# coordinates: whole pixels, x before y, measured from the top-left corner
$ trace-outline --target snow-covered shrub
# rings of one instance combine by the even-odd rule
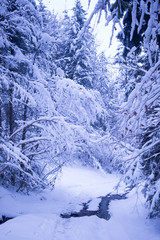
[[[7,187],[14,186],[18,192],[20,189],[21,191],[26,192],[31,189],[33,190],[38,188],[42,188],[46,187],[44,180],[43,182],[40,175],[37,170],[35,171],[33,164],[27,156],[23,154],[19,148],[14,145],[11,141],[7,143],[2,138],[1,140],[0,147],[1,151],[0,164],[0,183],[5,186]],[[37,166],[35,163],[35,167],[37,168]]]

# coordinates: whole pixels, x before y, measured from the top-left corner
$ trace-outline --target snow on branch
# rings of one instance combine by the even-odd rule
[[[59,116],[60,117],[56,116],[58,117],[54,116],[56,117],[44,117],[37,119],[36,119],[29,121],[16,130],[9,138],[10,141],[16,134],[20,132],[24,129],[31,126],[32,125],[37,122],[44,121],[51,121],[49,122],[53,121],[57,121],[63,118]]]
[[[140,20],[138,28],[138,33],[140,33],[140,31],[142,28],[143,23],[144,19],[144,15],[147,9],[147,6],[145,2],[143,1],[145,0],[141,0],[140,4],[141,12],[142,10]]]
[[[59,165],[55,168],[50,171],[44,176],[42,180],[48,179],[46,178],[50,175],[52,175],[56,173],[61,169],[62,169],[62,168],[64,164],[65,163],[63,163]]]
[[[0,147],[6,154],[6,159],[3,160],[5,161],[0,161],[0,165],[2,168],[1,172],[2,171],[6,171],[8,168],[17,170],[21,173],[22,173],[30,179],[26,184],[30,185],[31,188],[31,185],[38,186],[44,186],[45,184],[32,169],[30,163],[30,159],[22,153],[18,147],[14,146],[14,145],[12,142],[8,143],[2,140],[1,141]],[[21,178],[22,182],[25,179],[24,176],[22,180]]]
[[[148,108],[152,107],[159,98],[160,100],[160,88],[158,80],[160,76],[160,73],[157,71],[160,66],[160,59],[155,65],[154,67],[150,68],[146,74],[142,78],[141,82],[136,84],[135,88],[131,93],[126,104],[122,107],[122,111],[120,112],[124,114],[123,128],[131,129],[133,133],[137,132],[141,124],[144,117],[144,115],[148,109]]]
[[[160,59],[155,65],[154,67],[150,68],[148,72],[147,71],[144,77],[143,77],[141,82],[137,84],[135,88],[130,95],[127,103],[125,107],[123,107],[123,111],[129,111],[131,107],[133,102],[134,102],[134,100],[138,98],[139,93],[141,93],[141,91],[145,84],[147,83],[147,88],[148,86],[148,81],[152,86],[151,78],[152,76],[155,72],[160,66]]]
[[[150,144],[147,146],[141,149],[137,149],[135,153],[134,151],[134,155],[130,158],[127,158],[127,161],[133,160],[133,161],[137,159],[137,158],[145,153],[158,144],[160,144],[160,141],[159,140],[155,142],[151,144]]]
[[[137,13],[137,0],[135,0],[133,1],[132,16],[132,21],[131,28],[130,41],[132,40],[134,31],[135,31],[135,27],[137,23],[137,17],[136,19]]]
[[[17,145],[18,146],[25,144],[26,144],[39,141],[48,140],[46,141],[51,141],[51,138],[47,137],[32,137],[34,138],[30,138],[25,140],[20,141]]]
[[[83,35],[86,29],[89,25],[94,15],[98,14],[99,12],[99,16],[98,21],[99,22],[101,17],[102,11],[103,9],[107,14],[107,8],[106,1],[104,0],[98,0],[94,8],[94,9],[90,15],[90,16],[86,22],[85,22],[84,26],[80,32],[78,36],[78,40],[79,38],[80,40]]]

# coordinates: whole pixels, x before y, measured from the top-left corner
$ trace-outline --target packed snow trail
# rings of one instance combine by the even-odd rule
[[[147,212],[145,209],[143,196],[134,189],[127,195],[127,199],[116,200],[110,201],[109,208],[110,219],[107,221],[96,216],[69,218],[61,218],[60,215],[65,213],[78,212],[82,209],[84,203],[88,202],[88,210],[93,211],[97,210],[101,200],[99,197],[105,196],[111,192],[114,194],[121,194],[125,191],[122,186],[118,193],[114,189],[119,180],[119,177],[115,175],[101,173],[100,171],[82,167],[68,167],[64,168],[60,178],[57,181],[56,187],[52,192],[48,191],[44,191],[43,194],[33,194],[29,196],[26,196],[0,188],[0,214],[9,217],[16,217],[0,225],[0,240],[84,240],[156,240],[160,240],[160,235],[159,220],[146,220]]]

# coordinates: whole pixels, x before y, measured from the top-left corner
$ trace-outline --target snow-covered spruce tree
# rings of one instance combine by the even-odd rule
[[[150,207],[150,217],[159,216],[160,208],[160,177],[159,173],[160,171],[159,144],[160,146],[159,137],[159,122],[160,110],[159,106],[160,102],[160,59],[159,40],[160,34],[159,30],[160,26],[160,5],[159,0],[149,0],[147,1],[143,0],[139,1],[135,0],[127,1],[126,0],[122,1],[117,0],[112,3],[109,1],[98,0],[94,10],[88,20],[85,26],[87,26],[91,20],[94,14],[99,13],[100,17],[103,10],[106,15],[106,23],[113,22],[113,32],[116,24],[119,24],[122,29],[123,40],[125,45],[125,49],[124,53],[126,57],[129,51],[134,49],[137,53],[141,50],[143,55],[146,55],[147,59],[147,69],[145,66],[140,77],[138,73],[139,80],[135,81],[134,85],[129,94],[127,101],[122,107],[121,116],[123,116],[123,123],[121,127],[123,130],[121,133],[121,140],[125,143],[131,143],[131,151],[132,153],[127,162],[127,172],[129,177],[133,182],[138,184],[138,182],[143,180],[145,184],[144,188],[146,193],[146,199]],[[123,27],[121,24],[120,19],[125,16],[130,21]],[[140,65],[143,69],[143,64]],[[130,49],[126,48],[127,45]]]
[[[67,11],[64,12],[64,17],[61,21],[61,24],[59,25],[58,42],[57,40],[58,46],[56,54],[56,64],[61,68],[62,68],[66,77],[71,79],[88,89],[92,88],[98,90],[101,94],[101,96],[104,96],[104,93],[108,87],[106,82],[107,74],[103,72],[106,71],[107,66],[106,65],[106,60],[103,54],[103,59],[97,55],[96,51],[96,47],[95,43],[94,38],[91,32],[91,28],[86,28],[82,36],[79,39],[79,35],[82,30],[86,20],[86,14],[82,7],[80,1],[76,1],[73,10],[73,16],[69,18]],[[94,126],[95,128],[102,127],[106,130],[106,123],[103,119],[98,119],[98,115]],[[104,90],[99,86],[103,85],[103,89]],[[108,104],[108,99],[105,103]],[[103,98],[103,101],[107,99]]]
[[[126,9],[123,20],[123,31],[119,32],[117,36],[121,43],[121,50],[117,55],[117,60],[115,60],[119,63],[120,67],[121,76],[123,80],[122,84],[125,90],[125,94],[126,100],[126,102],[130,94],[135,87],[136,83],[140,82],[143,75],[144,76],[145,75],[145,71],[149,69],[150,65],[148,60],[148,56],[143,50],[143,44],[142,44],[144,32],[146,30],[149,18],[147,14],[144,14],[144,19],[143,24],[141,29],[138,29],[138,25],[135,26],[135,30],[133,33],[132,39],[130,39],[130,35],[132,28],[132,8],[128,7],[127,8],[127,3],[126,5]],[[136,17],[138,21],[140,21],[141,13],[141,9],[137,7],[137,12]],[[138,1],[139,3],[140,5],[140,1]]]
[[[30,44],[32,34],[28,19],[33,15],[32,21],[37,22],[37,18],[35,12],[34,13],[35,7],[31,2],[27,2],[7,1],[5,0],[0,2],[1,18],[1,46],[1,93],[2,91],[1,100],[1,138],[1,181],[7,185],[11,184],[15,185],[19,177],[23,181],[25,173],[26,178],[32,178],[30,183],[34,183],[29,162],[29,159],[25,159],[25,156],[21,157],[18,147],[16,151],[12,143],[7,143],[7,137],[13,134],[18,124],[16,120],[26,121],[27,108],[32,106],[31,103],[33,99],[31,95],[27,90],[29,84],[28,78],[32,77],[32,69],[28,60],[25,56],[26,51],[29,55],[33,50],[33,44]],[[25,139],[25,131],[20,138]],[[28,15],[24,8],[25,5],[27,11],[30,13]],[[30,10],[31,7],[32,13]]]
[[[47,84],[46,79],[53,74],[54,64],[51,64],[52,59],[48,58],[48,53],[53,47],[53,38],[43,31],[42,19],[34,0],[25,0],[21,1],[17,0],[12,1],[2,0],[0,4],[0,27],[1,35],[0,48],[1,52],[0,57],[1,61],[0,63],[1,67],[0,72],[1,84],[0,88],[1,94],[1,138],[0,149],[1,153],[0,160],[0,182],[6,186],[13,185],[19,190],[25,191],[28,189],[40,188],[46,186],[46,175],[44,167],[46,164],[45,159],[53,157],[54,148],[52,142],[54,135],[50,127],[53,123],[52,117],[55,112],[54,105],[50,93],[47,88]]]
[[[93,35],[92,35],[90,27],[87,27],[84,33],[80,39],[79,34],[85,23],[86,19],[86,12],[84,11],[80,1],[77,0],[73,9],[73,16],[71,17],[68,16],[67,12],[64,13],[64,18],[62,21],[61,36],[62,42],[60,46],[59,45],[59,50],[57,54],[57,63],[63,70],[66,76],[67,77],[84,86],[87,88],[93,88],[93,80],[96,76],[95,65],[96,67],[96,49]]]

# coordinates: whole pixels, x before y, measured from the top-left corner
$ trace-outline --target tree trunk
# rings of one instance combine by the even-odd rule
[[[28,102],[28,99],[27,98],[25,105],[24,104],[24,109],[23,120],[25,125],[25,121],[27,120],[27,114],[28,104],[27,106]],[[24,128],[22,134],[22,140],[25,140],[26,138],[26,130],[27,132],[26,128]],[[25,144],[22,144],[22,150],[24,150],[25,146]]]
[[[8,117],[9,119],[9,134],[12,135],[13,131],[13,121],[14,123],[13,114],[13,84],[11,84],[9,90],[9,113]]]
[[[2,134],[2,110],[0,106],[0,137]]]

